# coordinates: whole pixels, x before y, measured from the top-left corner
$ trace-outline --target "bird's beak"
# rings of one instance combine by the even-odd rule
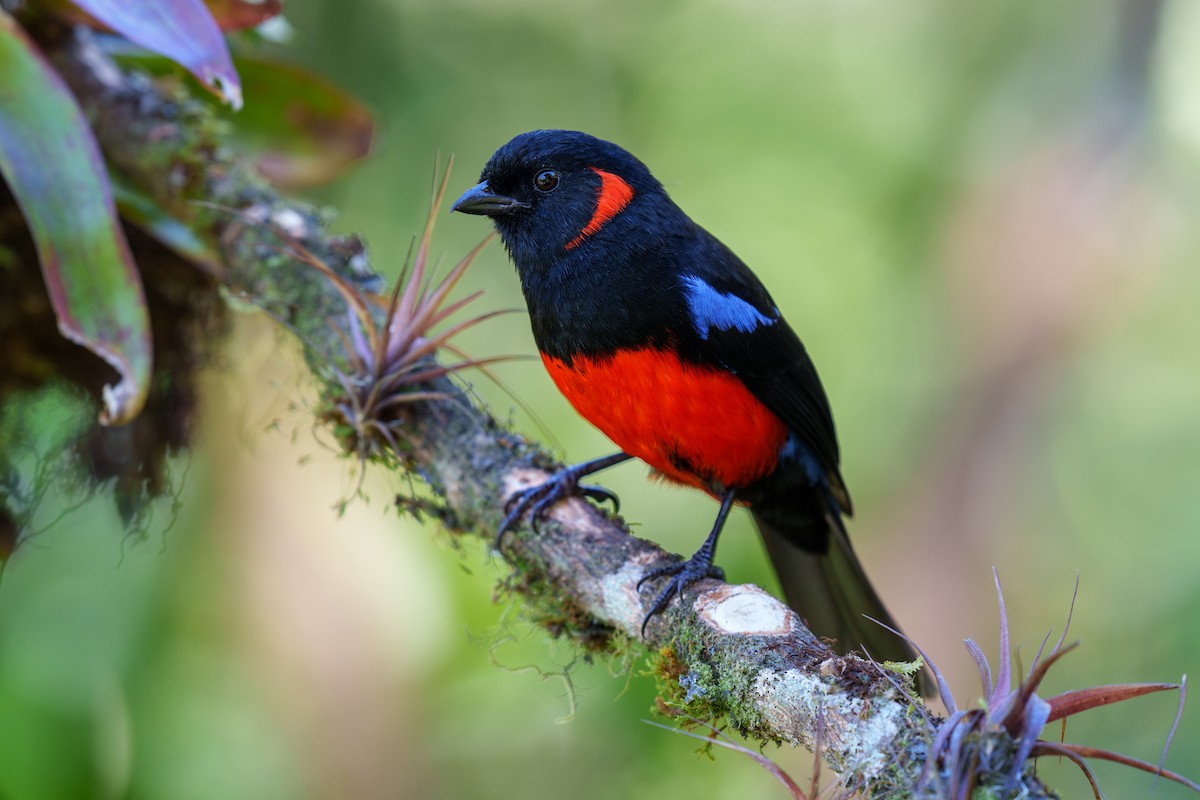
[[[486,180],[467,190],[452,206],[452,210],[467,214],[478,215],[484,215],[493,217],[508,214],[523,208],[530,208],[529,204],[522,202],[510,197],[494,193],[490,189]]]

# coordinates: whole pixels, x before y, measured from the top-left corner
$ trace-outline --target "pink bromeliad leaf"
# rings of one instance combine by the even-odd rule
[[[111,29],[139,45],[173,60],[195,75],[206,87],[236,110],[242,106],[242,88],[221,29],[203,0],[72,0],[77,6]]]

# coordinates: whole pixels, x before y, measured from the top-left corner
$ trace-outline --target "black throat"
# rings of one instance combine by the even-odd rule
[[[599,356],[621,349],[666,346],[690,331],[687,309],[679,288],[682,274],[677,243],[693,226],[663,226],[663,212],[651,198],[641,198],[576,247],[547,253],[535,242],[525,239],[524,232],[497,225],[519,274],[537,346],[542,353],[568,362],[576,355]],[[644,229],[653,217],[659,233],[653,237],[633,235]],[[672,211],[687,221],[672,203]]]

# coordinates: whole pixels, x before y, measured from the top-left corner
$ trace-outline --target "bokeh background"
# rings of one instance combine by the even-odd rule
[[[1200,664],[1200,269],[1200,228],[1194,222],[1200,160],[1200,8],[1189,2],[1079,0],[958,3],[947,0],[700,0],[657,3],[535,0],[292,0],[287,13],[295,33],[281,55],[327,75],[368,102],[381,123],[372,159],[312,198],[337,210],[339,228],[364,234],[376,266],[395,273],[424,218],[436,153],[458,157],[454,188],[469,186],[490,153],[515,133],[539,127],[574,127],[621,143],[645,161],[683,207],[755,268],[814,356],[836,411],[847,478],[859,510],[850,534],[893,611],[948,676],[961,704],[979,690],[961,639],[972,636],[995,658],[997,626],[992,566],[1000,572],[1019,655],[1028,664],[1047,630],[1061,631],[1077,574],[1080,586],[1071,635],[1083,644],[1049,675],[1048,693],[1099,683],[1177,680]],[[176,494],[158,504],[138,537],[123,529],[111,498],[47,500],[36,536],[7,564],[0,587],[0,798],[32,798],[785,797],[767,774],[740,754],[699,755],[694,741],[646,725],[655,692],[642,662],[588,663],[523,622],[520,608],[492,598],[503,571],[485,549],[397,517],[390,498],[408,484],[368,474],[364,501],[336,508],[356,487],[350,465],[313,437],[312,393],[293,344],[268,321],[243,313],[206,380],[196,450],[172,466]],[[502,364],[495,371],[540,422],[484,377],[472,380],[494,411],[576,461],[608,451],[608,443],[570,410],[533,360]],[[694,549],[716,509],[704,496],[644,481],[643,468],[628,464],[605,476],[639,532],[683,553]],[[1177,699],[1159,695],[1072,719],[1064,737],[1157,761]],[[774,582],[748,520],[739,515],[722,543],[721,561],[733,580]],[[490,309],[521,306],[516,278],[500,247],[491,247],[466,278]],[[519,313],[487,323],[462,342],[474,356],[534,353],[526,319]],[[1200,711],[1187,709],[1166,765],[1200,776]],[[483,220],[444,216],[436,248],[454,260],[486,233]],[[1150,797],[1150,776],[1098,763],[1108,797]],[[1046,760],[1040,773],[1069,799],[1092,796],[1075,768]],[[812,757],[785,749],[767,751],[801,780]],[[1184,797],[1186,790],[1160,781],[1154,797]],[[38,424],[64,425],[53,402]]]

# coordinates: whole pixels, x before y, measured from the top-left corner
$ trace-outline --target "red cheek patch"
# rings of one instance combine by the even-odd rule
[[[621,178],[611,173],[592,167],[591,169],[601,178],[596,208],[591,219],[578,236],[566,244],[564,249],[569,250],[577,246],[587,237],[599,231],[605,223],[614,217],[628,205],[634,194],[633,189]]]

